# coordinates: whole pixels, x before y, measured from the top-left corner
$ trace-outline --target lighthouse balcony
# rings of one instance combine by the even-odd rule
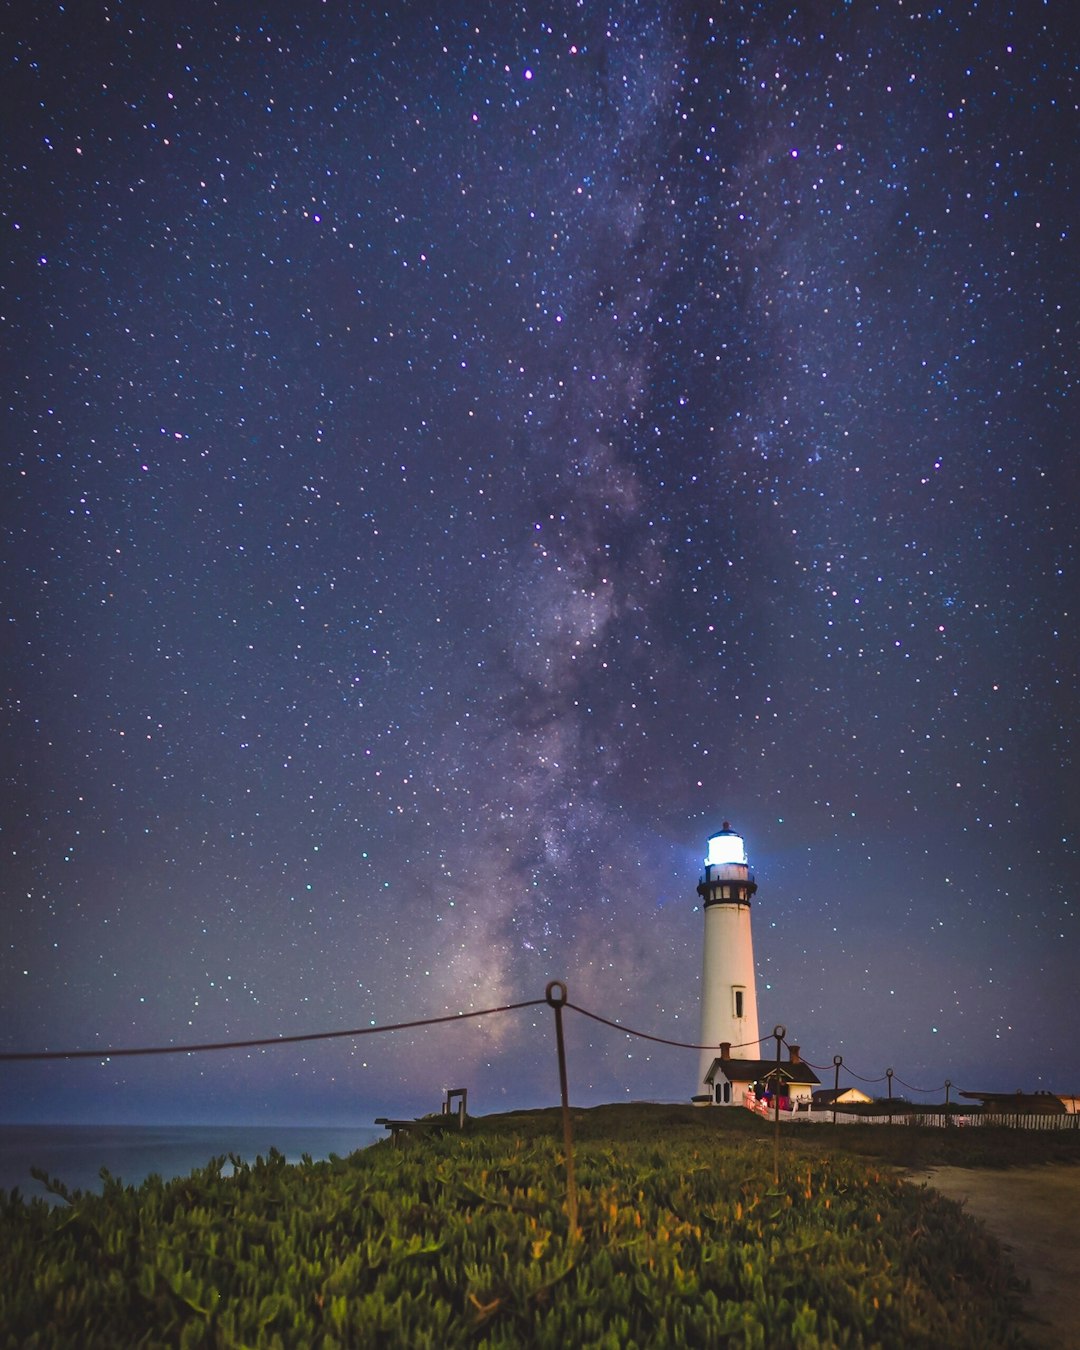
[[[749,874],[741,878],[723,879],[707,874],[697,886],[697,891],[706,905],[732,903],[748,905],[757,888],[756,883]]]
[[[705,868],[705,881],[729,881],[742,882],[753,881],[753,876],[747,864],[743,863],[707,864]]]

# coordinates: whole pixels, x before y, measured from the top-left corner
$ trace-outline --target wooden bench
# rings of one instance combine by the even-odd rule
[[[396,1146],[401,1136],[406,1135],[415,1130],[429,1125],[431,1121],[423,1119],[396,1119],[384,1117],[375,1118],[375,1124],[381,1125],[390,1132],[392,1143]]]
[[[443,1104],[441,1116],[429,1116],[408,1119],[381,1117],[376,1118],[374,1123],[390,1131],[392,1143],[396,1146],[401,1136],[420,1128],[438,1126],[445,1129],[448,1116],[457,1115],[458,1129],[464,1129],[467,1113],[467,1088],[462,1088],[447,1089],[447,1097]],[[453,1112],[450,1108],[457,1099],[457,1111]]]

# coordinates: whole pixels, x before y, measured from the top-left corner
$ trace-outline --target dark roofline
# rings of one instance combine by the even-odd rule
[[[959,1091],[959,1096],[982,1103],[983,1109],[1028,1112],[1042,1112],[1050,1114],[1062,1114],[1068,1112],[1063,1100],[1056,1094],[1043,1089],[1034,1093],[1016,1092],[1012,1093]]]
[[[705,1081],[713,1081],[717,1072],[722,1071],[729,1081],[744,1081],[751,1082],[777,1076],[787,1083],[817,1084],[821,1082],[806,1062],[793,1063],[789,1061],[777,1063],[775,1059],[762,1060],[756,1059],[728,1059],[716,1058],[712,1063],[705,1077]]]

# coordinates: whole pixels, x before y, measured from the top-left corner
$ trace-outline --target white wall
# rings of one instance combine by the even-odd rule
[[[704,929],[700,1043],[710,1048],[700,1052],[697,1091],[705,1091],[704,1077],[718,1053],[721,1042],[730,1042],[734,1058],[759,1058],[757,1043],[759,1033],[750,911],[749,905],[719,903],[706,906],[704,912]],[[733,994],[735,986],[743,989],[743,1018],[736,1018]]]

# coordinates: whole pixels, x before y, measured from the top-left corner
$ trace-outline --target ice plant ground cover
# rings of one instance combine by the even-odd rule
[[[877,1157],[852,1153],[854,1126],[827,1141],[784,1134],[779,1184],[774,1184],[772,1128],[746,1112],[628,1105],[575,1112],[580,1231],[569,1232],[559,1114],[534,1111],[470,1121],[462,1134],[440,1121],[395,1149],[386,1142],[343,1159],[289,1166],[277,1153],[222,1177],[223,1158],[169,1184],[152,1177],[136,1189],[108,1177],[102,1196],[74,1192],[65,1206],[0,1196],[0,1345],[359,1346],[781,1346],[988,1347],[1024,1344],[1015,1325],[1015,1288],[995,1241],[937,1192],[906,1184],[892,1166],[924,1130],[868,1128]],[[969,1148],[966,1138],[924,1147]]]

